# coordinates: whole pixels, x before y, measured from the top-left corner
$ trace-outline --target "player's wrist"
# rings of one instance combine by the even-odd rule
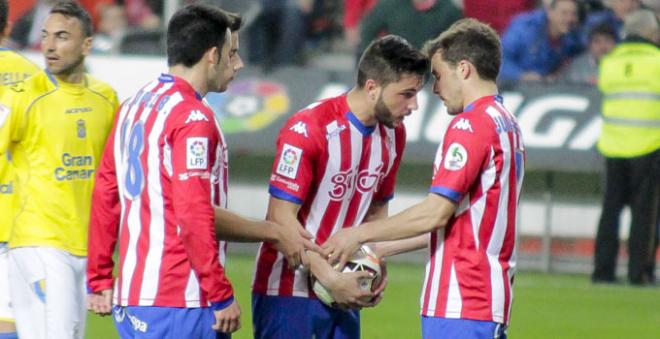
[[[210,306],[213,310],[214,311],[220,311],[230,306],[234,300],[234,296],[233,295],[228,298],[222,301],[216,302],[210,302],[211,306]]]

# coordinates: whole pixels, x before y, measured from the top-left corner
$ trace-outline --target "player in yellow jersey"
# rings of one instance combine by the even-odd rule
[[[46,60],[47,69],[11,86],[0,99],[8,107],[0,129],[0,157],[9,150],[12,154],[18,180],[19,208],[15,217],[9,241],[9,272],[10,292],[18,335],[22,338],[84,338],[86,289],[84,285],[87,248],[87,233],[92,190],[97,166],[118,105],[115,93],[110,87],[84,74],[84,60],[92,45],[92,29],[90,17],[78,3],[69,0],[55,4],[43,25],[41,47]]]
[[[7,242],[10,234],[10,227],[13,222],[15,209],[16,183],[14,179],[14,171],[9,152],[0,157],[0,271],[0,339],[12,339],[17,338],[9,294]],[[21,81],[40,70],[38,66],[13,50],[2,47],[2,40],[8,35],[10,28],[8,21],[8,0],[0,0],[0,95],[10,85],[16,82]],[[0,122],[4,119],[1,111],[0,112]]]

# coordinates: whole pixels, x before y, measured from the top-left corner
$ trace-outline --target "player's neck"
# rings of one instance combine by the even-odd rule
[[[197,93],[199,93],[202,97],[206,95],[208,91],[205,73],[198,71],[195,66],[189,68],[180,64],[169,67],[169,74],[176,76],[183,79],[191,85]]]
[[[55,78],[61,83],[75,84],[79,84],[83,82],[85,74],[84,69],[84,67],[80,67],[75,69],[70,72],[57,74],[54,74]]]
[[[368,103],[366,99],[366,94],[364,90],[354,87],[348,92],[347,97],[347,103],[350,110],[365,126],[371,126],[376,125],[377,121],[375,117],[373,108],[369,107]]]
[[[497,86],[494,82],[490,81],[477,80],[472,84],[465,87],[463,91],[463,100],[465,106],[470,104],[483,97],[497,95],[499,92]]]

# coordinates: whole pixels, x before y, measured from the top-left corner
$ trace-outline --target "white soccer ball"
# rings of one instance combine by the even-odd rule
[[[379,285],[382,277],[381,266],[380,267],[381,262],[377,255],[366,245],[362,245],[351,257],[347,262],[342,272],[346,273],[351,272],[366,271],[371,273],[370,277],[364,278],[359,281],[360,287],[362,290],[371,291]],[[317,280],[312,276],[313,291],[319,299],[325,304],[329,306],[333,306],[334,300],[326,288]]]

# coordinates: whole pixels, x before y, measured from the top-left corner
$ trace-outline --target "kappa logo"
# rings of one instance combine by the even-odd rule
[[[452,129],[456,129],[468,131],[472,133],[474,131],[473,130],[470,123],[468,119],[464,118],[460,118],[453,126]]]
[[[305,123],[301,121],[298,122],[289,128],[289,130],[302,135],[306,137],[308,137],[308,136]]]
[[[191,122],[204,121],[208,121],[207,117],[200,111],[198,110],[192,110],[187,118],[185,122],[186,124]]]

